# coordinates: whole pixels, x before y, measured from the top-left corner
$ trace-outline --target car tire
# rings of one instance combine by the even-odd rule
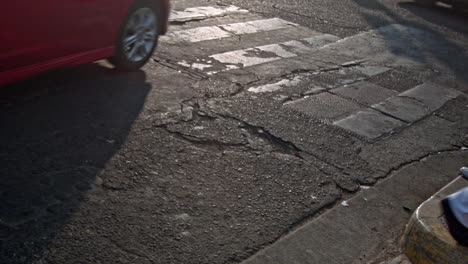
[[[157,45],[159,37],[159,16],[154,4],[149,1],[143,0],[145,1],[138,1],[129,11],[121,27],[117,41],[115,45],[116,50],[114,57],[108,59],[109,62],[115,66],[118,70],[129,71],[134,71],[140,69],[151,57]]]

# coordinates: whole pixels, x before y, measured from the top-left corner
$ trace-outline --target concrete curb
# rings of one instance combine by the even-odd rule
[[[468,182],[461,177],[458,177],[422,204],[418,208],[410,219],[405,235],[404,242],[404,252],[413,264],[434,264],[447,263],[460,264],[465,263],[468,259],[468,247],[464,247],[457,244],[448,231],[445,224],[442,210],[440,204],[441,199],[463,188],[468,186]]]
[[[468,151],[457,151],[449,153],[443,153],[423,159],[399,170],[373,187],[362,191],[352,198],[330,210],[283,237],[271,245],[257,253],[242,263],[247,264],[336,264],[351,263],[355,264],[368,263],[386,249],[388,240],[400,240],[411,215],[403,208],[416,208],[442,187],[454,179],[461,166],[465,166],[468,159]]]

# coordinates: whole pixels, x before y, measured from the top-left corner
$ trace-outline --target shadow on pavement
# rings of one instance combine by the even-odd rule
[[[468,14],[461,10],[449,8],[445,8],[436,6],[430,7],[423,7],[413,2],[401,2],[399,6],[409,11],[414,14],[414,15],[423,19],[429,23],[446,27],[456,32],[461,33],[468,34],[468,29],[466,26],[468,23]]]
[[[397,3],[400,7],[408,10],[414,14],[424,19],[432,24],[436,24],[441,27],[434,27],[414,19],[408,19],[399,14],[382,3],[377,1],[357,0],[352,0],[363,8],[362,15],[370,26],[376,28],[380,27],[384,24],[400,24],[422,30],[425,34],[429,34],[425,38],[417,39],[419,38],[411,33],[415,31],[399,31],[400,35],[390,34],[382,34],[390,50],[396,55],[408,58],[414,61],[431,67],[436,63],[442,65],[448,70],[458,79],[464,82],[468,82],[468,77],[466,74],[466,65],[468,61],[468,56],[465,45],[447,36],[446,31],[443,27],[446,27],[457,32],[465,33],[467,18],[465,14],[440,7],[423,7],[411,2]],[[403,40],[406,45],[403,49],[400,47],[395,48],[395,43],[400,40],[395,40],[395,36]],[[431,41],[427,41],[430,37]]]
[[[35,255],[39,256],[53,237],[63,226],[79,205],[84,195],[95,183],[97,174],[120,148],[143,107],[146,98],[151,88],[150,84],[146,82],[146,74],[142,71],[130,73],[119,73],[97,64],[91,64],[69,69],[60,70],[5,87],[0,96],[0,242],[0,263],[17,263],[30,262]]]

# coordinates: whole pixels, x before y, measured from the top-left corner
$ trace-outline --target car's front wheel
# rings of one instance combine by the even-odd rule
[[[108,60],[118,69],[130,71],[136,70],[142,67],[149,59],[154,51],[158,41],[158,17],[157,12],[154,7],[142,0],[131,8],[122,26],[116,45],[116,55]]]

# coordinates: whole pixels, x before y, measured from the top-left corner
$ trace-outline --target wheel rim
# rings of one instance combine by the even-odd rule
[[[125,32],[123,40],[123,46],[125,54],[128,59],[133,62],[138,62],[142,60],[149,55],[155,43],[156,39],[156,18],[154,12],[149,8],[141,8],[137,10],[129,17],[128,22],[125,28]]]

